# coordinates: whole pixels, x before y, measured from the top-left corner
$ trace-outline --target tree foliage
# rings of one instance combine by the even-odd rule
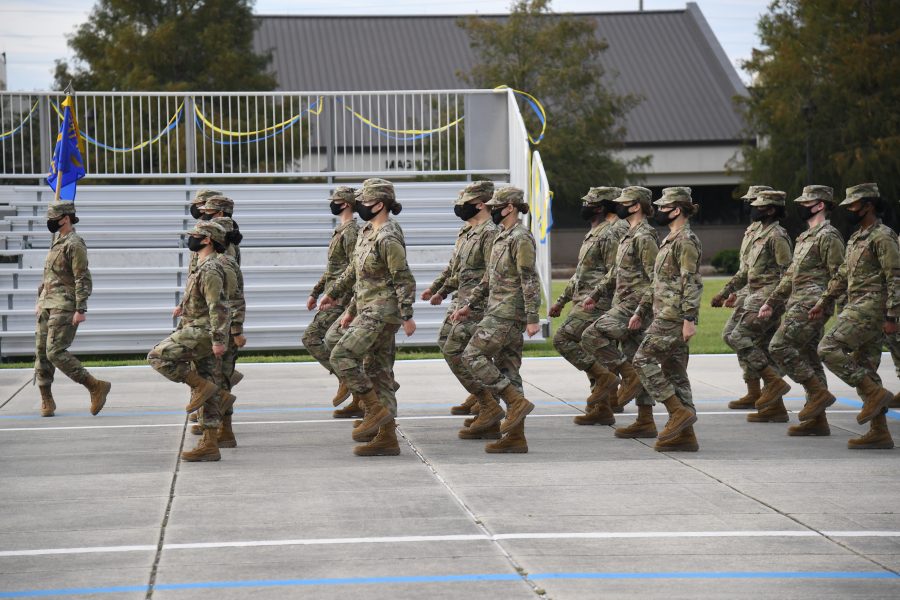
[[[525,91],[540,99],[548,114],[548,129],[539,149],[556,197],[564,202],[578,202],[591,186],[623,184],[632,172],[649,162],[644,158],[624,162],[613,154],[622,147],[625,135],[624,115],[640,101],[636,96],[615,94],[607,86],[613,74],[607,72],[600,59],[608,43],[597,38],[595,20],[552,13],[549,0],[517,0],[511,7],[509,18],[504,19],[469,17],[460,20],[459,24],[468,34],[478,61],[469,72],[460,75],[474,87],[491,88],[502,85]],[[522,109],[529,131],[538,131],[541,125],[524,103]]]
[[[276,84],[274,76],[266,71],[272,55],[253,53],[252,40],[257,24],[252,15],[253,0],[98,0],[87,22],[80,25],[68,42],[75,55],[74,64],[58,59],[55,72],[55,85],[61,90],[71,81],[77,90],[164,91],[206,90],[211,91],[236,90],[272,90]]]
[[[795,195],[805,183],[832,185],[841,199],[844,188],[863,182],[877,181],[883,196],[893,202],[900,198],[900,25],[900,11],[895,0],[775,0],[757,24],[762,45],[742,67],[754,76],[754,85],[744,105],[752,133],[760,136],[760,146],[748,148],[745,153],[750,183],[766,183]],[[806,182],[806,142],[809,135],[812,160],[812,182]]]

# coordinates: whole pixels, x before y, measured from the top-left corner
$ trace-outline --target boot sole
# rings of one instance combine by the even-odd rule
[[[738,404],[733,401],[728,403],[728,409],[733,410],[755,410],[755,402],[746,403],[742,403]]]
[[[587,422],[579,422],[577,416],[573,420],[573,424],[581,426],[592,426],[596,425],[607,426],[614,425],[616,421],[615,422],[615,418],[608,419],[594,420]]]
[[[514,421],[510,421],[508,417],[501,425],[500,430],[501,434],[507,433],[524,421],[527,415],[534,411],[535,405],[529,401],[526,400],[527,405],[521,412],[519,417]]]
[[[650,432],[628,433],[623,433],[618,430],[616,430],[614,434],[615,437],[621,439],[650,439],[659,437],[657,431]]]
[[[488,448],[484,448],[486,453],[497,454],[523,454],[528,453],[528,448],[526,447],[524,448],[495,449]]]
[[[338,411],[333,411],[332,417],[336,419],[341,419],[360,418],[364,416],[364,413],[361,411],[349,413],[342,413]]]
[[[352,395],[348,393],[348,394],[342,397],[337,396],[332,400],[334,408],[335,407],[337,407],[344,403],[348,398]]]
[[[354,455],[362,457],[387,456],[396,456],[400,455],[400,448],[392,449],[388,449],[373,451],[363,451],[359,448],[354,448]]]
[[[464,416],[472,414],[469,408],[453,407],[450,410],[450,414],[456,416]]]
[[[102,395],[102,400],[97,407],[92,406],[90,411],[93,416],[97,416],[104,407],[107,401],[107,397],[111,390],[111,383],[107,382],[105,385],[105,390]]]
[[[657,436],[659,441],[663,442],[668,441],[674,439],[685,429],[695,424],[698,420],[696,414],[694,414],[689,418],[685,420],[679,428],[668,433],[661,433]]]
[[[873,418],[881,413],[884,408],[893,401],[893,395],[889,391],[885,390],[881,401],[875,409],[871,413],[869,416],[863,417],[862,410],[856,418],[857,422],[861,425],[869,422]]]
[[[654,450],[658,452],[697,452],[699,449],[699,445],[679,445],[681,446],[661,447],[663,448],[655,447],[654,446]]]
[[[181,459],[185,462],[215,462],[221,460],[221,455],[211,456],[206,456],[198,458],[186,458],[182,455]]]
[[[790,437],[826,437],[831,435],[830,430],[817,432],[813,431],[804,431],[800,432],[794,431],[789,430],[787,434]]]
[[[489,433],[473,434],[467,430],[462,430],[458,432],[458,438],[465,440],[482,440],[486,439],[493,440],[497,440],[502,438],[501,434],[496,432],[494,433]]]
[[[232,440],[224,441],[221,440],[217,442],[217,444],[220,449],[223,448],[236,448],[237,446],[236,440]]]
[[[791,390],[791,386],[785,382],[782,382],[772,393],[772,395],[766,399],[763,398],[767,395],[767,390],[763,389],[762,394],[759,400],[757,400],[754,406],[757,410],[762,410],[774,405],[787,393]]]
[[[885,444],[878,444],[856,445],[850,445],[848,442],[848,449],[869,450],[889,450],[895,447],[893,443],[889,445]]]
[[[757,418],[752,419],[749,417],[755,417],[758,415],[750,414],[747,417],[747,422],[756,423],[786,423],[790,421],[789,415],[775,417]]]

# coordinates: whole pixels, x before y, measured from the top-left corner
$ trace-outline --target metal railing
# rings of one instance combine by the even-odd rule
[[[203,177],[286,178],[356,177],[361,176],[508,175],[510,167],[504,155],[495,161],[466,160],[465,140],[491,135],[476,126],[468,127],[467,110],[478,111],[482,105],[470,99],[492,95],[508,97],[508,109],[519,113],[510,90],[449,90],[441,91],[216,93],[80,92],[74,98],[79,127],[83,137],[87,177],[100,179],[195,178]],[[4,92],[0,94],[0,179],[34,179],[46,176],[61,117],[60,104],[64,96],[57,92],[26,93]]]

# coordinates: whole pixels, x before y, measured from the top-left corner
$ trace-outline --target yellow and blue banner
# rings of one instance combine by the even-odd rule
[[[55,193],[56,200],[67,200],[74,201],[77,181],[84,177],[86,173],[83,160],[84,150],[83,142],[78,128],[73,97],[68,95],[62,104],[63,110],[63,118],[57,137],[56,144],[47,179],[47,183]]]

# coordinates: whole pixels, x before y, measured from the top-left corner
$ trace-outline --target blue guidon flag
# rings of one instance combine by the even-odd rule
[[[62,104],[63,112],[63,119],[59,131],[47,181],[48,185],[54,190],[57,201],[62,200],[74,201],[77,181],[86,175],[83,158],[83,142],[78,128],[73,98],[68,94]]]

